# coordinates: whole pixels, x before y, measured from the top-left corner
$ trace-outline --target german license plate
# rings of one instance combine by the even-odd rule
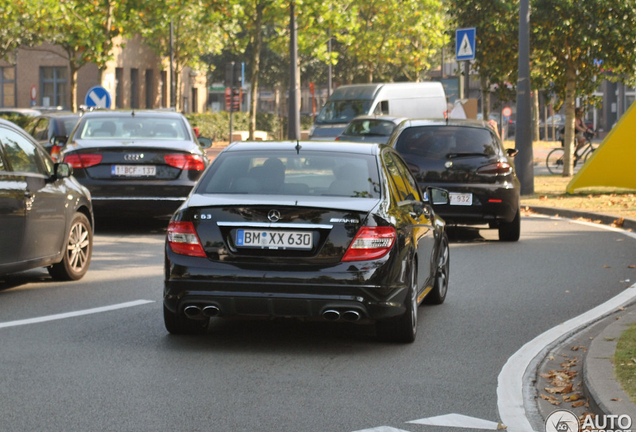
[[[272,249],[301,249],[308,250],[312,248],[313,244],[313,232],[289,231],[255,230],[247,229],[238,229],[236,232],[236,247],[256,247]]]
[[[148,165],[113,165],[111,168],[111,174],[115,176],[136,177],[147,177],[156,176],[156,166]]]
[[[450,203],[450,205],[459,205],[468,206],[472,205],[472,201],[473,197],[471,193],[449,193]]]

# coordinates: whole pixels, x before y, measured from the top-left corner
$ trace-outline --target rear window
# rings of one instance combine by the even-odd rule
[[[366,119],[364,120],[356,120],[351,122],[347,127],[343,133],[343,135],[354,136],[390,136],[395,126],[394,122],[371,119]]]
[[[451,155],[476,155],[493,156],[501,154],[500,145],[492,133],[488,130],[480,128],[448,126],[424,126],[422,127],[412,127],[405,130],[401,133],[396,143],[395,147],[401,154],[417,156],[433,159],[444,159]]]
[[[380,192],[378,170],[375,157],[371,155],[340,153],[314,152],[305,151],[298,155],[294,151],[292,155],[286,152],[230,152],[219,155],[200,182],[195,193],[204,194],[255,194],[313,196],[336,196],[362,198],[379,198]]]
[[[75,138],[87,140],[122,139],[143,139],[180,141],[189,139],[184,123],[178,118],[150,118],[127,116],[126,117],[88,118],[81,124],[75,134]]]

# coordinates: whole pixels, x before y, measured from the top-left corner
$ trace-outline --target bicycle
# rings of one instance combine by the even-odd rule
[[[549,152],[546,159],[546,165],[550,173],[554,175],[562,175],[564,167],[564,155],[565,151],[563,147],[559,148],[556,148]],[[574,168],[582,159],[583,165],[596,148],[591,140],[595,134],[594,132],[585,132],[584,134],[586,141],[583,147],[574,153],[574,159],[573,164]]]

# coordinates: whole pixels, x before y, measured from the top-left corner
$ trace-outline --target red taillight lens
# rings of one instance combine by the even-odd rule
[[[173,167],[185,170],[193,170],[200,171],[204,170],[205,166],[204,162],[202,157],[198,155],[184,154],[175,154],[171,155],[165,155],[164,158],[167,164]]]
[[[80,168],[78,169],[87,168],[99,164],[102,160],[103,156],[99,154],[71,154],[64,157],[64,162],[68,164],[74,168]]]
[[[506,162],[498,162],[498,163],[487,165],[479,168],[477,171],[478,174],[489,175],[494,176],[507,175],[512,173],[512,168],[510,164]]]
[[[341,261],[356,261],[374,259],[380,258],[388,253],[395,241],[396,235],[396,230],[392,227],[361,227]]]
[[[170,222],[167,232],[168,243],[172,251],[178,254],[191,256],[204,257],[206,256],[192,222]]]
[[[335,141],[340,141],[340,137],[338,135],[336,138],[335,136]]]

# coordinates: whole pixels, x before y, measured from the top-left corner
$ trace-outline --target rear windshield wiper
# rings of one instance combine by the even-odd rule
[[[449,159],[464,157],[470,157],[479,156],[487,157],[491,156],[485,153],[470,152],[466,152],[464,153],[450,153],[446,155],[446,158]]]

